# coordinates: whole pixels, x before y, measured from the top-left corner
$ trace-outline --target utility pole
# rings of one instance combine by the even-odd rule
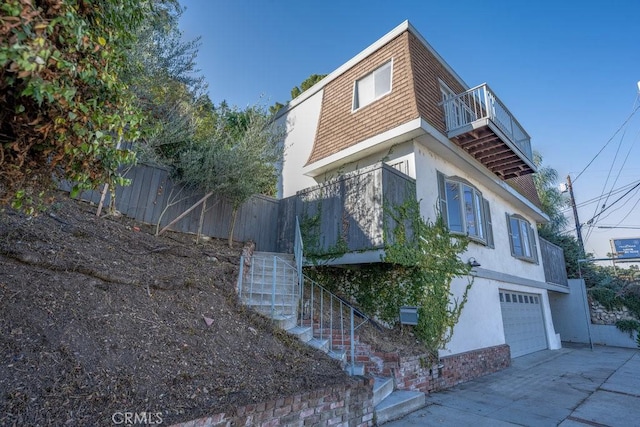
[[[571,205],[573,210],[574,218],[576,227],[577,239],[583,254],[585,254],[585,250],[582,235],[582,228],[579,220],[578,213],[575,201],[572,184],[571,179],[569,174],[567,177],[567,184],[570,196]]]

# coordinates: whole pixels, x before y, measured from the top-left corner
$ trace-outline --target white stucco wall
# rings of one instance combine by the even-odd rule
[[[492,192],[466,171],[459,169],[416,142],[415,153],[416,187],[417,197],[421,205],[421,211],[425,219],[434,220],[436,216],[436,207],[438,200],[437,171],[449,176],[457,176],[465,179],[475,186],[489,202],[490,207],[495,248],[491,248],[475,242],[470,242],[468,250],[461,258],[466,261],[472,256],[481,264],[483,269],[491,270],[542,282],[545,282],[544,271],[542,264],[537,264],[514,258],[511,254],[506,214],[519,214],[529,221],[535,230],[535,222],[528,214],[517,209],[512,205]],[[538,246],[538,259],[541,259],[539,244]]]
[[[583,279],[569,279],[568,283],[571,290],[570,294],[550,293],[550,302],[555,325],[563,341],[613,346],[631,348],[636,348],[636,332],[630,335],[617,329],[615,325],[604,325],[592,324],[589,311],[589,306]]]
[[[499,297],[500,289],[536,294],[540,296],[549,348],[556,349],[562,347],[555,331],[551,314],[547,289],[541,289],[545,281],[543,265],[514,258],[511,254],[506,214],[520,214],[531,223],[534,229],[536,224],[530,214],[518,209],[511,203],[481,183],[474,176],[474,169],[464,170],[455,166],[416,141],[414,148],[414,165],[417,197],[420,201],[423,218],[433,221],[437,214],[436,208],[438,201],[437,171],[449,176],[457,176],[468,181],[478,189],[490,204],[495,249],[470,241],[467,252],[460,256],[465,261],[472,257],[481,263],[481,268],[504,278],[499,280],[476,277],[469,293],[469,299],[455,328],[453,338],[441,355],[445,356],[487,347],[504,344],[505,340]],[[459,299],[467,283],[467,278],[455,280],[452,284],[452,292]],[[539,283],[540,287],[528,286],[517,282],[520,279]],[[537,259],[541,259],[539,246]]]
[[[399,169],[400,171],[415,179],[414,145],[412,140],[395,145],[389,149],[380,151],[362,158],[357,161],[348,163],[335,170],[326,173],[318,177],[318,181],[324,181],[346,173],[352,172],[362,168],[374,165],[380,162],[384,162],[390,165],[401,163],[406,166],[407,170]]]
[[[278,198],[295,195],[297,191],[316,185],[316,179],[303,175],[302,170],[308,160],[312,150],[320,118],[323,94],[323,90],[320,90],[304,101],[295,106],[276,121],[277,124],[286,128],[284,163],[278,184]]]
[[[550,349],[560,349],[561,345],[559,338],[556,334],[553,323],[549,303],[548,290],[480,278],[475,278],[468,296],[468,300],[463,310],[458,323],[455,327],[452,339],[445,349],[440,352],[441,357],[482,348],[505,344],[505,339],[499,297],[499,290],[508,290],[539,295],[543,312],[547,342]],[[467,283],[467,278],[455,279],[452,285],[452,292],[456,298],[461,298]]]

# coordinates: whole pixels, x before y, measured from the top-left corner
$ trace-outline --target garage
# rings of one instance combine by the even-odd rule
[[[506,343],[511,347],[511,357],[515,358],[530,353],[546,349],[548,348],[542,308],[542,297],[538,294],[532,294],[517,292],[506,290],[500,290],[499,295]]]

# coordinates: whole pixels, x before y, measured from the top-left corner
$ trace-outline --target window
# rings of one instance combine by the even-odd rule
[[[490,247],[494,247],[490,210],[488,201],[483,198],[481,193],[473,186],[461,178],[453,177],[446,177],[438,171],[438,181],[440,205],[440,212],[445,220],[451,232],[465,234],[471,238],[481,242]]]
[[[356,110],[369,104],[381,97],[391,92],[392,72],[392,61],[389,61],[371,73],[356,81],[354,87],[353,110]]]
[[[439,80],[441,96],[445,114],[445,121],[448,130],[455,129],[470,123],[475,120],[475,115],[472,109],[464,102],[464,98],[458,96],[441,80]]]
[[[520,216],[507,214],[507,222],[509,233],[511,250],[512,256],[531,262],[538,262],[536,239],[535,233],[529,222]]]

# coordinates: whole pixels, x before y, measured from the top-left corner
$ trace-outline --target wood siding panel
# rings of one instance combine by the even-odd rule
[[[284,251],[292,251],[296,215],[300,220],[307,243],[312,243],[313,247],[305,246],[305,253],[318,255],[337,254],[346,248],[351,252],[378,249],[385,247],[385,235],[383,227],[395,225],[383,205],[390,207],[403,204],[408,197],[416,198],[414,180],[385,164],[355,172],[300,192],[296,195],[280,201],[279,226],[279,250]],[[313,225],[306,231],[304,223]],[[411,225],[407,224],[408,231]]]
[[[446,135],[446,128],[443,107],[439,104],[442,102],[442,98],[439,79],[443,81],[454,93],[461,93],[466,90],[453,75],[451,75],[443,65],[438,60],[422,43],[415,35],[409,33],[409,46],[410,52],[412,73],[414,82],[417,106],[420,116],[441,132]]]
[[[320,119],[313,149],[308,163],[312,163],[356,144],[360,142],[418,117],[411,74],[408,39],[409,33],[405,32],[348,70],[342,75],[325,86],[324,91]],[[352,108],[355,81],[365,76],[385,63],[393,58],[392,83],[392,92],[354,112]]]

